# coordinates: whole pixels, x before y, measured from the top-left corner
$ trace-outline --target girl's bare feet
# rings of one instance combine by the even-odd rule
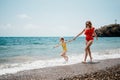
[[[68,57],[66,57],[65,60],[68,61]]]

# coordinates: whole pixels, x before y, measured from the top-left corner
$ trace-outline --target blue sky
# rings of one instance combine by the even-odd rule
[[[83,30],[85,26],[85,22],[88,20],[92,20],[91,21],[95,27],[96,28],[98,28],[102,26],[115,23],[115,19],[117,19],[117,23],[120,23],[120,0],[0,0],[0,36],[74,36]]]

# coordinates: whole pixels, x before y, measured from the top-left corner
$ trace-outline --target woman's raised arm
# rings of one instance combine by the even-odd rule
[[[75,37],[72,39],[74,40],[82,34],[84,34],[82,33],[86,30],[84,28],[82,32],[81,32]]]

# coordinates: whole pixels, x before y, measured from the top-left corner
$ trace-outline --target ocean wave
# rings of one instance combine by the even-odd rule
[[[44,43],[35,42],[33,42],[35,43],[31,43],[31,44],[35,44],[38,45],[36,44],[43,45]]]

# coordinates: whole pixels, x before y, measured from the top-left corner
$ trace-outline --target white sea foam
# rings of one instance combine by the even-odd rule
[[[84,52],[83,54],[77,55],[70,55],[69,58],[69,62],[65,63],[64,64],[64,59],[60,57],[60,58],[45,60],[30,61],[29,62],[19,63],[9,64],[5,64],[0,66],[0,75],[12,73],[16,73],[17,72],[26,70],[35,69],[47,67],[59,66],[68,65],[72,64],[79,63],[83,60],[84,56]],[[120,58],[120,49],[115,49],[111,50],[107,50],[102,52],[96,52],[92,53],[93,57],[93,61],[96,60],[110,59],[113,58]],[[89,58],[89,56],[87,60],[88,62]]]

